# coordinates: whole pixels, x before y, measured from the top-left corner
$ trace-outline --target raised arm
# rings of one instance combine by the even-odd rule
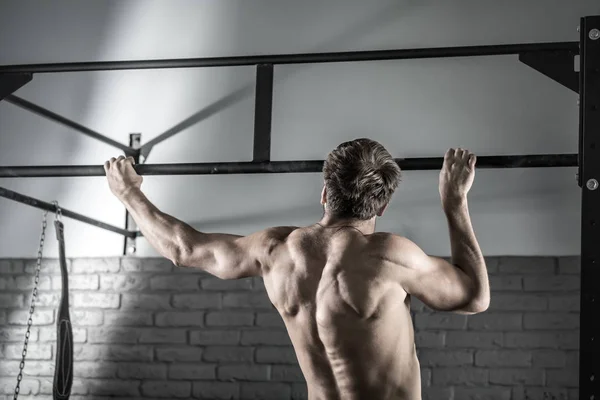
[[[201,233],[187,224],[161,211],[150,202],[141,190],[142,177],[137,174],[133,167],[133,159],[120,157],[106,162],[105,169],[110,189],[129,211],[146,239],[158,252],[178,266],[199,268],[217,277],[224,279],[235,279],[244,277],[261,275],[264,269],[270,267],[274,249],[287,238],[293,227],[272,228],[247,236],[216,233]]]
[[[448,221],[452,256],[452,264],[440,258],[428,256],[412,242],[404,239],[403,263],[406,267],[403,274],[403,284],[408,293],[418,298],[432,309],[465,313],[476,313],[486,311],[490,302],[490,290],[486,264],[473,230],[468,210],[467,195],[474,181],[476,157],[468,151],[450,149],[446,154],[443,167],[440,174],[440,192],[443,208]]]

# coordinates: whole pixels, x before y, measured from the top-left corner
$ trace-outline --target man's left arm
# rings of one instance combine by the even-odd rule
[[[244,277],[261,275],[264,268],[269,266],[273,248],[282,243],[294,228],[290,227],[271,228],[248,236],[214,233],[201,233],[187,224],[161,211],[148,200],[141,190],[142,177],[135,172],[132,159],[120,157],[105,163],[105,170],[111,191],[126,207],[134,219],[146,239],[161,255],[172,261],[175,265],[198,268],[222,279],[236,279]]]

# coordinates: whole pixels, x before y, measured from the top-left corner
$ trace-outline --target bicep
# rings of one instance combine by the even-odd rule
[[[468,305],[472,298],[473,288],[471,279],[459,268],[441,258],[429,256],[413,243],[410,243],[405,250],[402,271],[402,284],[407,293],[416,297],[432,309],[439,311],[459,311]]]

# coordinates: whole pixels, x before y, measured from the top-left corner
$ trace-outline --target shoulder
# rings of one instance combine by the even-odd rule
[[[420,264],[418,261],[424,254],[423,250],[411,240],[403,236],[384,232],[378,232],[370,235],[371,248],[379,254],[382,258],[399,266],[404,267],[409,267]]]

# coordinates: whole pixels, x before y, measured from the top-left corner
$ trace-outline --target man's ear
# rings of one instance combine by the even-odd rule
[[[326,204],[327,200],[326,186],[324,185],[322,190],[321,197],[321,204],[324,206]]]
[[[384,216],[383,215],[387,208],[389,204],[388,202],[387,204],[386,204],[381,208],[377,214],[378,217]]]

